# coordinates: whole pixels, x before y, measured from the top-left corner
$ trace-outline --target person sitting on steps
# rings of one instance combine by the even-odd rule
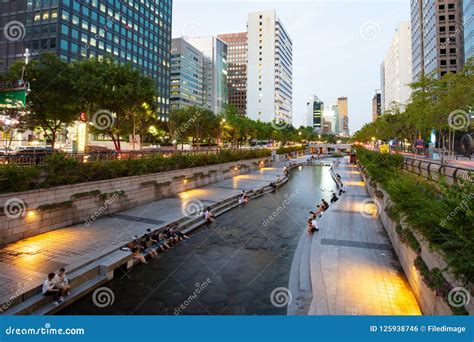
[[[56,288],[54,283],[55,273],[49,273],[47,278],[43,284],[42,288],[42,292],[43,296],[53,296],[54,301],[54,305],[57,306],[63,301],[62,296],[62,292],[60,289]]]
[[[212,213],[210,208],[208,207],[205,212],[204,215],[205,220],[209,223],[211,223],[216,222],[214,214]]]
[[[54,286],[59,289],[60,289],[63,295],[70,295],[70,291],[71,287],[69,281],[66,276],[65,273],[65,268],[61,268],[58,273],[58,274],[55,275],[54,282]]]

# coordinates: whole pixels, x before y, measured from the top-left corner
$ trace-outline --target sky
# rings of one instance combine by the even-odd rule
[[[247,13],[262,10],[276,10],[278,16],[293,40],[293,124],[296,128],[303,124],[309,96],[316,95],[328,105],[336,104],[338,96],[347,96],[349,100],[349,110],[350,130],[352,134],[372,119],[372,99],[376,89],[380,89],[380,66],[387,52],[396,29],[400,21],[410,21],[410,0],[289,0],[285,1],[217,0],[173,0],[173,37],[188,36],[205,36],[246,31]]]

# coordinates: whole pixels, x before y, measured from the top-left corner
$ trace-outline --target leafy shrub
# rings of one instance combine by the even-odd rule
[[[168,158],[160,156],[148,159],[128,160],[115,160],[95,161],[87,163],[81,163],[63,153],[55,153],[48,158],[44,166],[30,166],[26,167],[4,166],[0,167],[0,192],[13,192],[30,190],[40,188],[48,188],[57,186],[104,180],[177,170],[237,161],[271,156],[271,151],[266,149],[252,150],[237,151],[224,150],[217,154],[174,155]],[[42,173],[46,175],[45,179],[41,178]]]
[[[359,159],[371,177],[377,181],[388,193],[393,204],[389,210],[389,216],[399,221],[400,214],[405,215],[409,227],[419,232],[429,241],[431,248],[442,251],[446,256],[446,261],[453,272],[458,278],[470,283],[474,283],[474,246],[471,241],[474,234],[474,184],[468,183],[448,187],[442,182],[436,183],[402,170],[403,161],[397,156],[385,155],[359,148],[357,148]],[[404,237],[414,250],[418,250],[418,245],[414,241],[415,237]]]

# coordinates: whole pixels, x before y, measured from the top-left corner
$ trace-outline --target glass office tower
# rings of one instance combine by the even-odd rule
[[[159,118],[166,119],[169,109],[172,0],[81,0],[20,0],[12,2],[0,2],[0,13],[1,27],[9,27],[13,36],[0,35],[0,54],[4,62],[0,65],[0,72],[4,71],[16,60],[23,58],[27,50],[32,59],[45,52],[54,53],[67,62],[71,62],[84,58],[102,58],[110,56],[121,63],[129,63],[156,81],[158,110],[157,114]]]

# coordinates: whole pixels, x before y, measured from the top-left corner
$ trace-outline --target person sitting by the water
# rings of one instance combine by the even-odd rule
[[[135,247],[132,250],[133,259],[138,260],[144,264],[147,264],[147,262],[144,256],[141,254],[139,249]]]
[[[55,275],[54,282],[54,286],[62,291],[62,295],[70,295],[70,291],[71,287],[67,278],[65,274],[65,268],[61,268],[57,274]]]
[[[154,247],[158,242],[157,240],[153,239],[151,235],[147,235],[145,238],[145,243],[148,249],[149,248],[150,250],[149,255],[152,257],[154,257],[158,255],[158,253]]]
[[[172,245],[175,243],[175,238],[172,231],[171,225],[167,225],[163,232],[164,237],[169,244]]]
[[[247,195],[245,191],[246,190],[243,190],[240,197],[239,198],[239,204],[244,204],[244,205],[248,203],[250,199]]]
[[[332,194],[331,203],[333,203],[337,202],[339,198],[337,197],[336,193],[334,193]]]
[[[186,239],[189,239],[190,237],[179,231],[175,233],[176,236],[179,241],[182,241]]]
[[[315,215],[321,217],[324,210],[323,209],[321,206],[322,205],[317,205],[317,206],[316,210]]]
[[[316,233],[317,229],[314,224],[315,222],[315,220],[309,219],[307,223],[307,231],[309,235],[312,235],[315,231]]]
[[[157,235],[158,241],[161,245],[160,249],[164,252],[165,251],[168,249],[171,249],[171,245],[168,243],[168,239],[166,235],[163,233],[158,233],[158,237]]]
[[[58,306],[62,301],[62,293],[60,289],[56,288],[54,283],[55,273],[49,273],[47,278],[43,284],[42,288],[42,292],[43,296],[53,296],[54,301],[54,305]]]
[[[204,214],[204,216],[205,220],[209,223],[216,222],[215,217],[210,208],[207,208]]]
[[[329,208],[329,204],[323,199],[322,200],[322,206],[321,204],[323,211],[325,211]]]

